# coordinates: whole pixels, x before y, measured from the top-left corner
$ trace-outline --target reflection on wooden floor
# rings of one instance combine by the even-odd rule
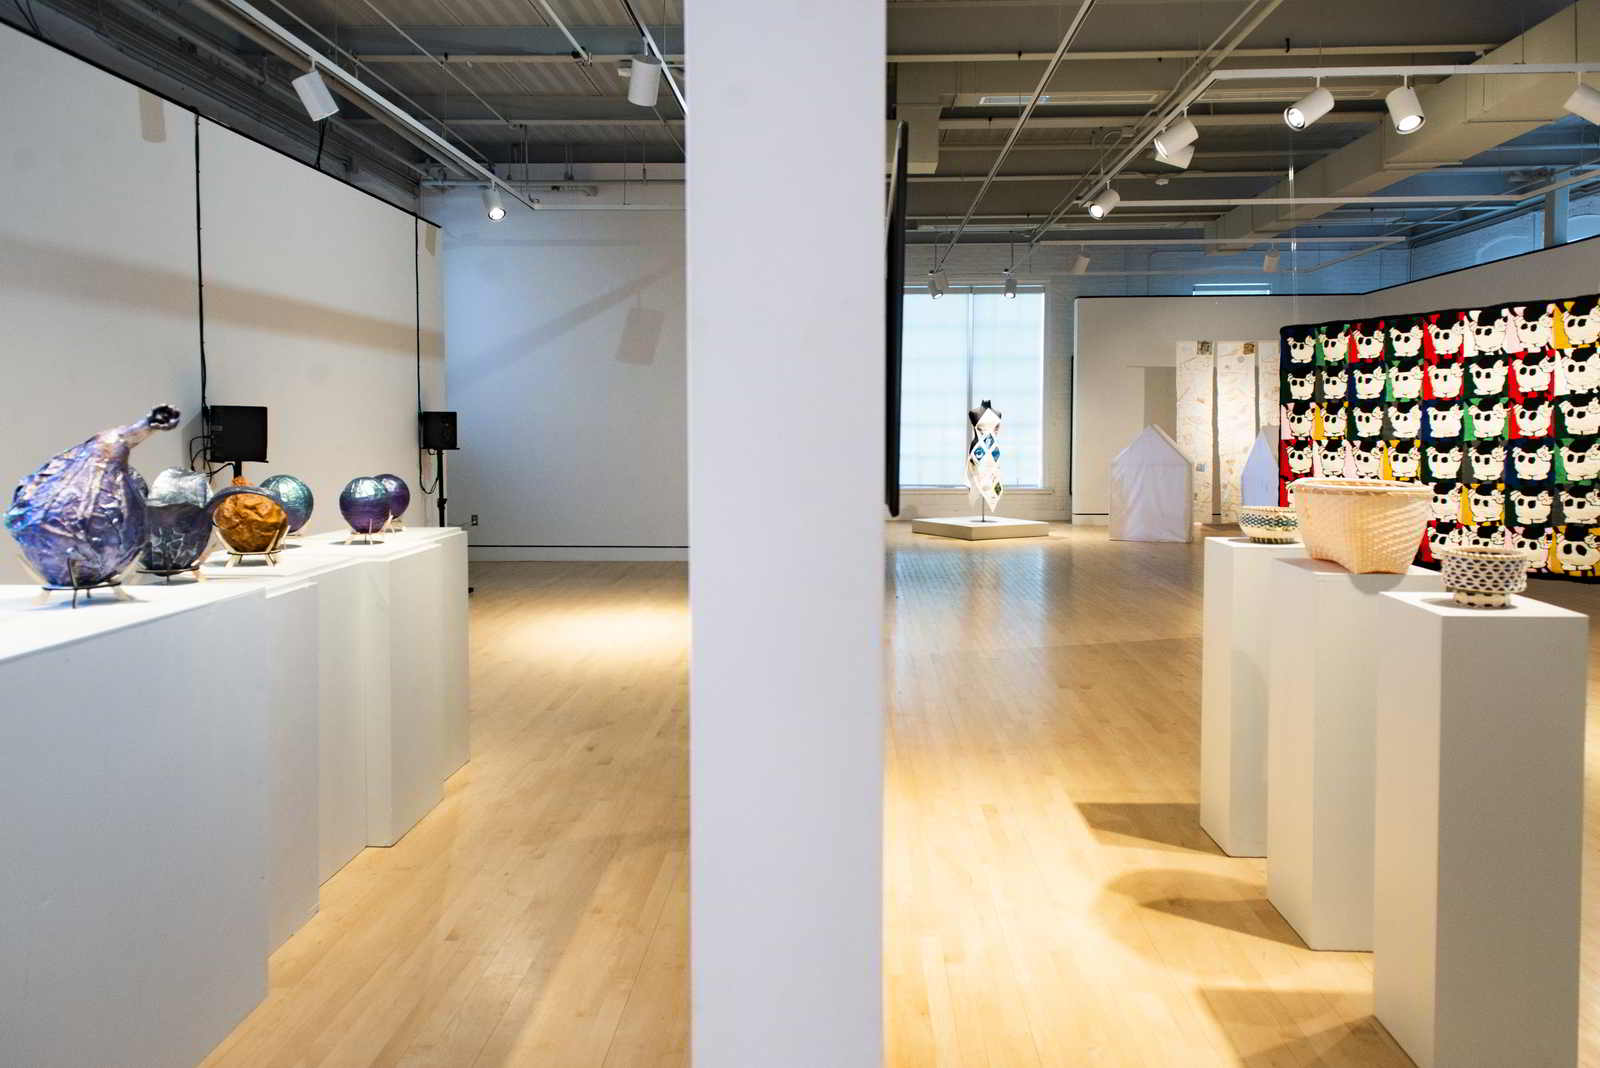
[[[1410,1063],[1372,1018],[1370,955],[1309,952],[1264,898],[1264,863],[1226,858],[1197,826],[1200,552],[1197,546],[1108,543],[1103,529],[1056,527],[1050,539],[967,544],[915,535],[894,523],[889,535],[891,666],[886,863],[886,1032],[890,1065],[1107,1068],[1398,1066]],[[218,1066],[630,1067],[687,1064],[687,608],[682,564],[480,564],[472,611],[473,763],[449,784],[447,800],[393,849],[367,851],[324,886],[322,912],[273,958],[270,997],[206,1063]],[[1533,595],[1583,611],[1600,611],[1600,590],[1539,582]],[[1600,1067],[1599,1021],[1585,1016],[1583,1064]],[[1586,991],[1595,986],[1594,922],[1585,930]],[[1590,819],[1585,855],[1600,854]]]
[[[1056,526],[1050,539],[968,544],[909,534],[896,524],[890,536],[892,706],[890,713],[886,861],[886,995],[889,1065],[1162,1068],[1336,1066],[1379,1068],[1412,1063],[1372,1017],[1370,954],[1311,952],[1265,899],[1265,862],[1226,858],[1197,825],[1201,546],[1111,543],[1102,528]],[[1600,590],[1539,581],[1529,593],[1586,613],[1600,611]],[[1600,1066],[1599,1020],[1585,1012],[1582,1063]],[[1592,951],[1586,953],[1586,991],[1595,987]],[[1600,850],[1589,820],[1586,857]],[[1600,925],[1587,924],[1586,951]],[[1593,737],[1589,781],[1596,782]]]

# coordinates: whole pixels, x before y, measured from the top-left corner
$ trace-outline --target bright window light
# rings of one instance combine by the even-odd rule
[[[1008,488],[1041,486],[1043,479],[1043,359],[1046,298],[1042,287],[1019,284],[1016,298],[1006,300],[1001,286],[953,286],[941,300],[932,300],[923,287],[907,290],[904,298],[900,483],[907,488],[964,486],[968,410],[984,399],[991,399],[1003,417],[1000,435],[1002,476]]]
[[[1202,283],[1194,285],[1191,296],[1209,296],[1242,295],[1263,296],[1272,294],[1270,283],[1234,282],[1236,283]]]

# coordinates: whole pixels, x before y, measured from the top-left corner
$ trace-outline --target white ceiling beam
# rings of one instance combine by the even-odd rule
[[[1076,129],[1133,126],[1143,117],[1132,115],[1033,116],[1027,126],[1037,129]],[[1281,110],[1269,113],[1193,114],[1188,117],[1198,127],[1284,126]],[[941,118],[938,125],[941,129],[964,130],[1009,130],[1018,123],[1015,117]],[[1373,125],[1383,120],[1384,111],[1342,112],[1334,111],[1321,119],[1317,125]]]
[[[1279,48],[1235,49],[1232,55],[1239,57],[1264,57],[1303,56],[1309,59],[1324,56],[1418,54],[1482,54],[1499,46],[1495,43],[1468,43],[1464,44],[1412,44],[1337,46],[1322,48],[1303,47],[1286,50]],[[1051,52],[1013,52],[931,53],[893,53],[887,57],[891,64],[932,63],[1036,62],[1050,60]],[[1091,51],[1071,54],[1065,58],[1073,62],[1180,59],[1197,57],[1203,53],[1197,49],[1168,49],[1164,50]]]

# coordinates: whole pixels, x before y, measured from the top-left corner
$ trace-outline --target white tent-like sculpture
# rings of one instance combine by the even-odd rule
[[[1274,424],[1262,428],[1244,464],[1241,479],[1241,504],[1248,506],[1277,506],[1279,501],[1279,466],[1278,461],[1279,427]]]
[[[1193,537],[1192,513],[1193,465],[1167,433],[1155,425],[1149,425],[1113,460],[1109,524],[1111,540],[1190,542]]]

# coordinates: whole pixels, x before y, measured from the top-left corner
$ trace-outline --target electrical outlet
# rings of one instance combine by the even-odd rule
[[[470,515],[470,526],[475,527],[479,525],[479,515],[475,513]]]

